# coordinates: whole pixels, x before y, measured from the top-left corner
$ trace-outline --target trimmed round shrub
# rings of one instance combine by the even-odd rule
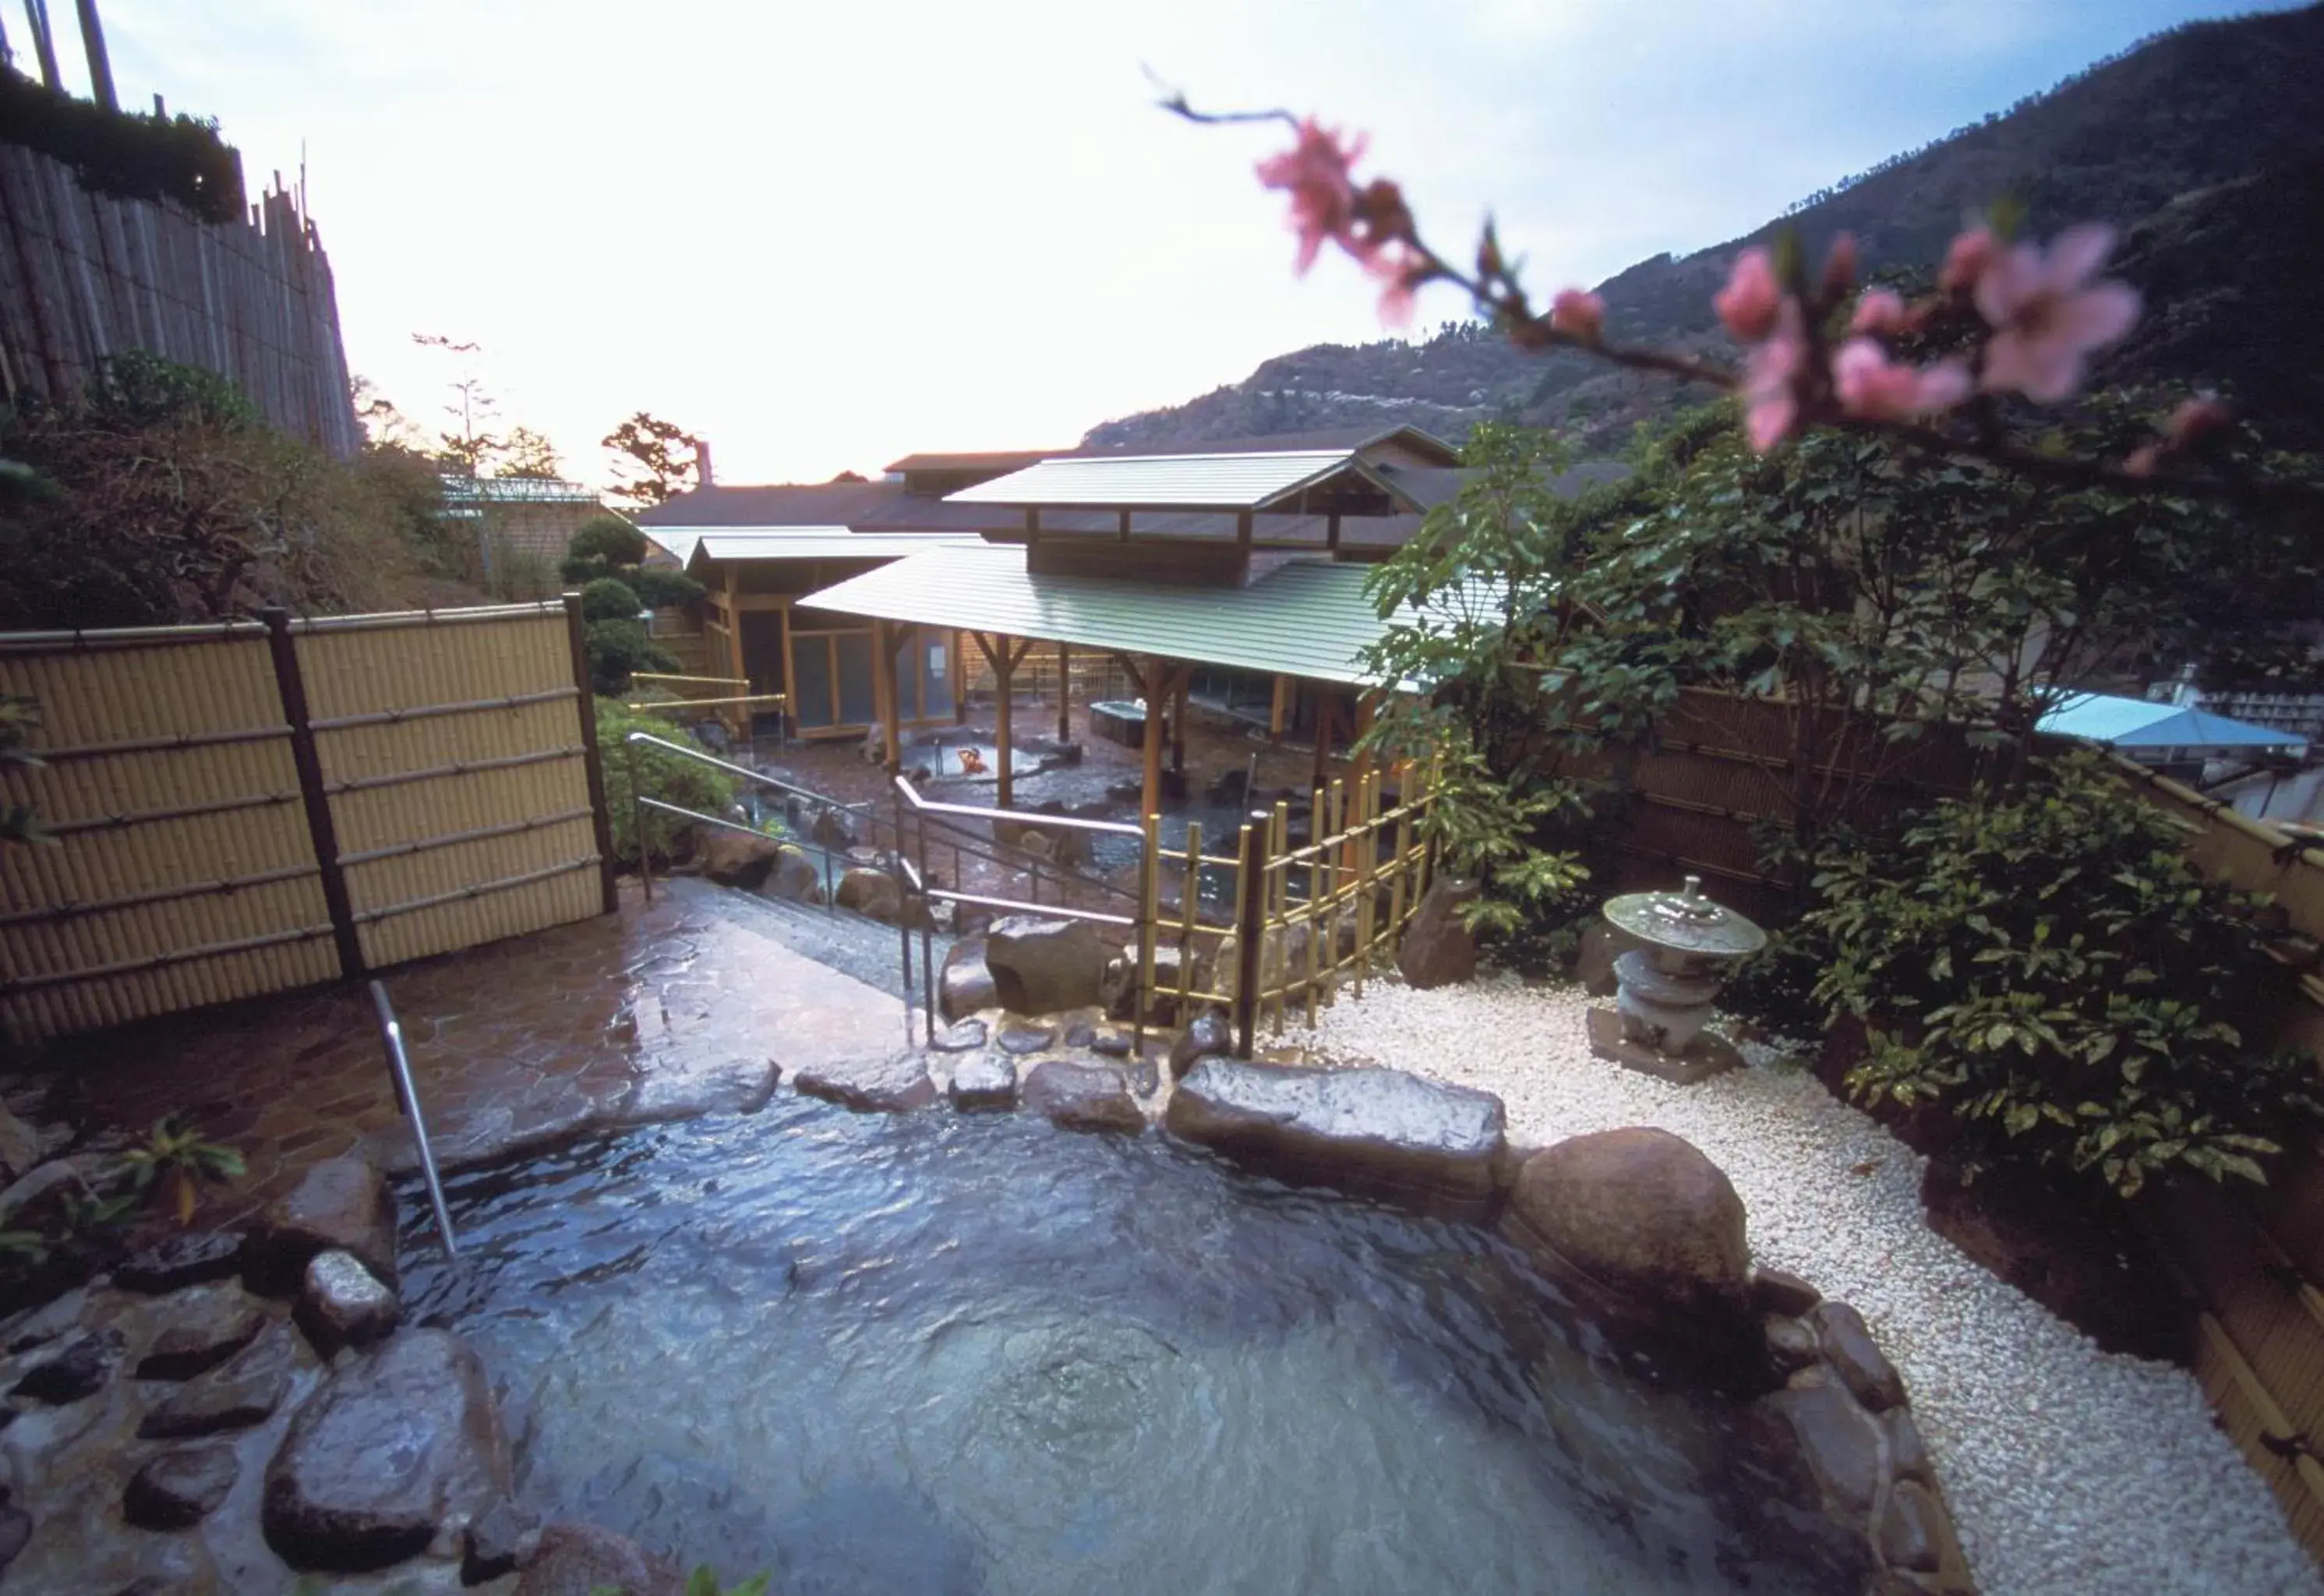
[[[613,621],[634,621],[645,606],[638,592],[625,581],[611,577],[602,577],[587,583],[580,591],[584,619],[593,623]]]

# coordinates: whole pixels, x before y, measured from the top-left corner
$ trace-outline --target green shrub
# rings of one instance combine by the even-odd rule
[[[621,580],[632,587],[645,607],[659,609],[682,607],[700,599],[705,594],[701,585],[680,572],[645,567],[639,567],[621,573]]]
[[[621,695],[629,688],[632,676],[638,671],[675,672],[681,663],[671,653],[651,641],[643,624],[633,619],[596,621],[586,625],[586,641],[594,693],[609,697]]]
[[[246,200],[239,154],[221,139],[215,123],[180,115],[174,117],[113,111],[51,89],[12,70],[0,69],[0,143],[22,145],[71,164],[88,189],[119,198],[174,200],[208,223],[231,223],[244,218]]]
[[[611,577],[600,577],[586,584],[580,591],[584,619],[590,622],[634,621],[644,605],[636,590],[623,581]]]
[[[722,818],[735,798],[734,780],[708,766],[648,744],[632,745],[625,741],[631,732],[645,732],[670,741],[683,741],[663,716],[634,714],[614,700],[599,697],[595,706],[616,857],[633,865],[639,859],[638,811],[632,801],[632,770],[642,795]],[[642,820],[646,842],[658,859],[668,855],[673,833],[686,822],[655,810],[643,810]]]
[[[608,513],[594,516],[582,522],[569,539],[567,551],[568,566],[586,566],[593,562],[592,574],[603,576],[623,567],[640,565],[648,554],[647,538],[624,518]],[[586,576],[567,579],[587,580]]]
[[[2268,1054],[2247,1043],[2236,1022],[2265,1011],[2268,983],[2280,979],[2252,917],[2257,901],[2203,879],[2185,858],[2182,824],[2140,799],[2092,755],[2080,753],[2038,766],[2016,792],[1944,801],[1909,826],[1894,849],[1853,851],[1816,878],[1821,905],[1806,918],[1807,933],[1833,952],[1814,991],[1832,1019],[1852,1014],[1868,1026],[1869,1050],[1847,1084],[1859,1102],[1941,1104],[1960,1124],[1963,1175],[2004,1159],[2063,1164],[2130,1196],[2153,1176],[2186,1170],[2261,1182],[2283,1133],[2322,1114],[2306,1056]]]

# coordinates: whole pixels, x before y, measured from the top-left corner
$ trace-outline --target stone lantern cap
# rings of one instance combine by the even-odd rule
[[[1687,875],[1682,890],[1628,894],[1609,899],[1602,910],[1605,918],[1618,928],[1652,946],[1692,955],[1735,958],[1760,950],[1767,941],[1766,931],[1743,916],[1704,897],[1700,876]]]

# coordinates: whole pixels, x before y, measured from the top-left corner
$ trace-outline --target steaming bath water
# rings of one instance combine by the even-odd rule
[[[1235,1591],[1651,1593],[1853,1589],[1757,1463],[1749,1428],[1717,1398],[1679,1390],[1616,1357],[1515,1254],[1480,1232],[1242,1176],[1163,1139],[1069,1135],[1031,1117],[862,1116],[786,1097],[758,1116],[641,1130],[453,1183],[465,1257],[447,1267],[418,1239],[406,1277],[409,1310],[467,1334],[506,1389],[524,1499],[543,1512],[586,1518],[732,1579],[770,1567],[790,1591],[1047,1593]]]

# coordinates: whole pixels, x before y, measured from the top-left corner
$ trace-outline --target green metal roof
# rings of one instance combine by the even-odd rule
[[[956,545],[921,552],[807,595],[798,602],[805,607],[923,625],[973,630],[1343,685],[1376,685],[1359,662],[1362,650],[1383,636],[1388,625],[1363,591],[1369,567],[1314,560],[1293,560],[1241,587],[1176,586],[1140,580],[1028,573],[1021,548]]]
[[[1113,456],[1055,457],[947,495],[945,503],[1010,507],[1236,511],[1296,506],[1302,494],[1349,478],[1362,482],[1404,511],[1417,512],[1424,506],[1349,449],[1133,457]]]

